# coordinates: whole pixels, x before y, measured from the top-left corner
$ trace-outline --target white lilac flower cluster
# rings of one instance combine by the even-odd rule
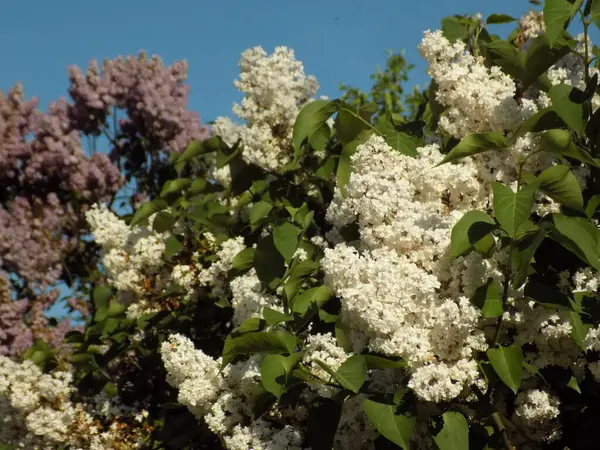
[[[372,136],[352,157],[353,171],[343,196],[338,192],[327,213],[327,218],[338,228],[356,220],[360,234],[358,248],[340,243],[332,249],[327,249],[322,263],[327,282],[342,300],[342,320],[365,336],[370,350],[404,358],[414,372],[409,384],[423,399],[436,402],[453,399],[460,394],[466,384],[475,382],[479,377],[474,353],[488,348],[479,325],[479,311],[471,305],[466,295],[482,284],[493,271],[482,258],[470,260],[472,266],[464,268],[464,273],[452,273],[447,254],[451,229],[466,211],[484,205],[488,201],[487,192],[477,181],[475,168],[471,160],[460,163],[459,167],[448,165],[436,166],[443,157],[435,145],[420,149],[421,157],[417,159],[395,153],[380,136]],[[357,340],[356,352],[364,341],[362,337]],[[476,270],[481,271],[478,277],[472,273]]]
[[[31,361],[18,363],[0,355],[0,444],[35,450],[55,449],[61,444],[66,444],[75,449],[104,450],[110,449],[119,450],[142,448],[143,440],[142,428],[126,424],[121,418],[122,413],[138,418],[137,423],[144,422],[147,412],[125,407],[118,407],[104,398],[94,398],[95,405],[71,402],[71,397],[74,391],[71,371],[55,371],[46,375]],[[109,426],[105,425],[109,418]]]
[[[129,291],[136,294],[143,294],[145,290],[144,283],[145,275],[155,275],[164,263],[163,255],[167,233],[156,233],[147,226],[137,226],[132,229],[121,219],[104,205],[105,204],[95,205],[85,214],[96,242],[102,247],[103,253],[102,262],[108,273],[110,283],[120,291]]]
[[[433,32],[427,31],[419,47],[421,53],[428,63],[428,73],[438,86],[436,98],[447,109],[440,119],[439,126],[448,133],[460,138],[478,132],[513,130],[526,118],[535,113],[533,101],[525,101],[520,106],[515,99],[516,85],[510,76],[502,72],[499,66],[488,68],[484,65],[483,57],[474,56],[467,51],[465,43],[459,40],[451,44],[441,31],[437,30]]]
[[[245,96],[240,104],[234,104],[233,111],[235,115],[247,123],[243,125],[236,125],[229,118],[221,117],[217,118],[212,130],[231,146],[241,138],[243,145],[243,160],[269,171],[276,170],[289,161],[293,126],[300,109],[315,96],[319,86],[314,77],[305,75],[302,63],[296,59],[293,50],[281,46],[276,48],[270,56],[260,47],[251,48],[243,52],[239,63],[240,71],[239,79],[235,81],[235,85]],[[213,173],[216,180],[223,184],[229,183],[225,168]]]

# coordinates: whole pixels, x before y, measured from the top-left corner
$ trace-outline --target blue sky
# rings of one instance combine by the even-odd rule
[[[517,17],[529,8],[528,0],[509,0],[502,2],[490,0],[368,0],[305,0],[301,1],[271,0],[236,1],[174,0],[105,0],[101,2],[22,0],[3,4],[3,25],[0,29],[2,68],[0,72],[0,89],[5,90],[18,81],[23,82],[27,96],[40,96],[42,108],[50,101],[67,93],[67,67],[73,63],[85,68],[91,58],[101,59],[137,53],[141,49],[161,55],[167,63],[184,58],[189,61],[190,107],[199,112],[204,121],[214,120],[218,115],[230,115],[232,103],[241,97],[232,84],[238,72],[237,64],[241,51],[259,44],[269,52],[278,44],[294,48],[298,59],[303,60],[306,72],[316,76],[321,85],[321,94],[336,98],[340,82],[364,88],[369,88],[369,76],[377,66],[385,63],[386,51],[405,48],[407,59],[418,66],[412,73],[411,84],[426,84],[425,67],[416,49],[424,30],[438,28],[441,18],[452,14],[501,12]]]

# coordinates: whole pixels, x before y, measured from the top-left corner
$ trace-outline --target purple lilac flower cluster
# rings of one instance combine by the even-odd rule
[[[0,91],[0,355],[18,355],[40,337],[57,347],[72,326],[68,319],[51,328],[44,313],[58,298],[56,284],[66,279],[68,273],[81,274],[81,267],[68,267],[73,261],[91,268],[97,264],[82,238],[87,232],[83,214],[94,202],[111,201],[127,180],[136,179],[138,197],[160,188],[168,167],[165,163],[167,152],[182,152],[191,141],[208,137],[208,128],[202,125],[197,114],[187,109],[189,87],[184,84],[187,74],[187,64],[179,61],[168,67],[156,56],[149,58],[142,52],[138,56],[105,60],[100,71],[97,61],[92,61],[86,73],[74,66],[69,68],[71,103],[64,98],[50,104],[46,113],[40,112],[37,98],[25,100],[22,87],[18,85],[5,94]],[[113,146],[112,151],[87,155],[82,145],[82,136],[98,137],[102,134],[108,136]],[[69,304],[85,314],[85,308],[81,299],[71,299]],[[118,109],[124,115],[117,121]]]
[[[138,190],[149,191],[162,181],[160,175],[164,171],[167,152],[182,152],[191,141],[209,137],[209,129],[201,124],[198,114],[187,109],[189,86],[183,84],[187,77],[187,63],[181,60],[167,67],[158,56],[149,57],[143,52],[136,56],[103,61],[102,70],[94,59],[85,74],[76,66],[68,68],[71,84],[69,90],[71,96],[79,107],[77,119],[82,129],[98,134],[110,129],[109,115],[115,119],[116,110],[122,110],[126,116],[120,119],[114,136],[110,136],[113,146],[110,156],[112,161],[119,164],[128,180],[136,176],[138,183]]]

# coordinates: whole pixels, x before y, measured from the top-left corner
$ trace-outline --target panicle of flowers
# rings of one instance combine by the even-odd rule
[[[138,56],[120,57],[110,60],[105,60],[100,70],[97,60],[92,60],[85,74],[77,66],[70,66],[69,71],[70,84],[69,93],[79,107],[77,118],[80,122],[82,128],[97,132],[107,124],[105,122],[113,107],[124,110],[128,116],[121,123],[124,134],[133,137],[140,133],[145,133],[151,147],[181,153],[191,141],[207,137],[207,130],[201,124],[197,114],[187,109],[189,87],[184,84],[187,77],[187,61],[178,61],[167,67],[157,55],[149,57],[142,51]],[[124,156],[126,145],[113,148],[113,158]]]
[[[95,450],[111,448],[120,450],[142,448],[147,431],[133,420],[111,414],[101,414],[93,404],[77,403],[71,399],[75,389],[72,383],[73,377],[71,371],[57,371],[45,374],[32,362],[27,360],[22,363],[18,363],[0,355],[0,442],[7,445],[40,450],[52,448],[65,444],[78,448],[87,448]],[[120,410],[139,413],[144,417],[144,412],[129,408],[125,408]]]
[[[91,230],[103,250],[102,262],[108,273],[110,283],[120,291],[130,291],[141,296],[145,291],[144,279],[148,275],[156,274],[164,263],[165,240],[168,233],[156,233],[147,226],[137,226],[132,229],[127,225],[103,204],[95,205],[85,214]],[[152,221],[152,217],[148,220]]]
[[[448,133],[459,138],[475,133],[502,130],[512,131],[525,119],[537,111],[533,102],[524,102],[521,107],[514,98],[516,87],[514,81],[497,66],[487,68],[483,62],[483,58],[474,56],[467,52],[465,43],[459,40],[451,44],[440,29],[432,32],[427,30],[419,47],[421,53],[428,63],[428,73],[438,86],[436,99],[447,108],[440,119],[439,126]]]
[[[294,121],[301,108],[314,97],[318,89],[318,83],[314,77],[305,75],[302,62],[296,60],[293,49],[281,46],[276,48],[270,56],[260,47],[254,47],[243,52],[239,63],[240,71],[239,79],[233,83],[245,95],[241,103],[234,105],[233,111],[236,116],[245,121],[247,125],[236,125],[228,118],[218,117],[213,126],[213,132],[222,137],[229,146],[241,139],[243,143],[243,158],[249,163],[254,164],[266,170],[275,171],[290,160],[291,154],[290,148]]]

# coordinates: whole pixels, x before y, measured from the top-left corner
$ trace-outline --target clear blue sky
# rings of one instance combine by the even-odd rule
[[[68,65],[75,64],[85,68],[91,58],[101,59],[137,53],[141,49],[161,55],[167,63],[184,58],[189,61],[190,105],[206,122],[230,113],[232,102],[241,98],[232,84],[238,72],[237,63],[241,52],[248,47],[260,45],[270,53],[277,44],[294,48],[298,59],[304,61],[306,72],[316,76],[321,85],[321,94],[336,98],[340,82],[363,88],[369,88],[369,76],[378,64],[385,64],[386,50],[406,49],[406,58],[417,65],[410,84],[426,84],[425,67],[416,49],[424,30],[439,28],[440,19],[448,15],[480,12],[485,16],[493,12],[506,13],[517,17],[529,8],[528,0],[508,0],[501,2],[490,0],[327,0],[280,1],[270,0],[172,0],[105,0],[98,2],[75,0],[21,0],[4,2],[0,32],[0,53],[3,59],[0,74],[0,89],[5,90],[18,81],[23,82],[27,96],[40,96],[43,108],[49,101],[66,94]]]

